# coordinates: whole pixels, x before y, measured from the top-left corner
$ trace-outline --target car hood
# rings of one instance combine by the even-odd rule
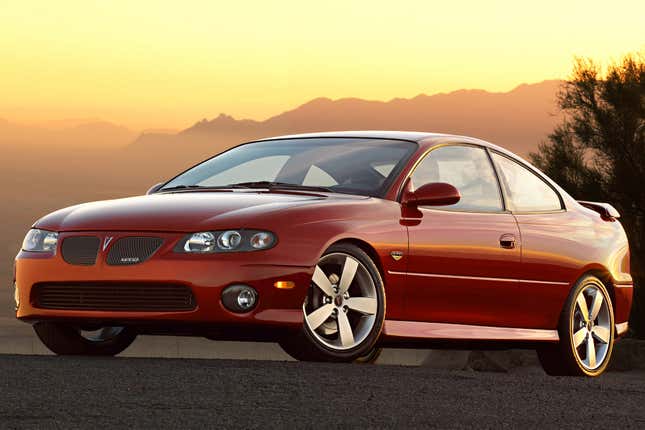
[[[189,232],[203,229],[234,228],[277,211],[281,211],[297,206],[315,204],[339,198],[364,199],[360,197],[336,197],[324,195],[292,193],[260,192],[196,192],[164,193],[113,200],[95,202],[78,205],[59,210],[44,217],[36,223],[34,227],[56,231],[165,231]],[[250,228],[254,225],[244,225]]]

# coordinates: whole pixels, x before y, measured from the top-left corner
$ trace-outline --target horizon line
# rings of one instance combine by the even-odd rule
[[[228,117],[236,121],[252,121],[260,123],[265,122],[273,118],[300,108],[317,100],[326,100],[333,102],[352,100],[381,103],[389,103],[402,100],[413,100],[420,97],[432,97],[448,95],[463,92],[481,92],[491,94],[509,94],[524,86],[529,86],[543,84],[549,82],[561,82],[565,80],[553,78],[534,82],[524,82],[514,85],[511,89],[504,91],[497,91],[480,88],[460,88],[449,91],[443,91],[430,94],[422,92],[410,97],[394,97],[387,99],[374,99],[349,96],[334,98],[323,96],[315,97],[262,119],[232,115],[225,112],[221,112],[214,116],[209,117],[205,116],[200,119],[195,120],[187,126],[171,127],[159,125],[144,127],[132,127],[122,122],[98,116],[53,118],[36,121],[26,121],[18,119],[13,119],[9,116],[0,116],[0,123],[5,122],[13,125],[40,128],[46,130],[70,130],[84,125],[95,124],[107,124],[117,127],[124,128],[133,133],[140,134],[159,132],[163,131],[172,133],[176,133],[191,128],[197,124],[205,121],[209,122],[221,117]],[[51,124],[71,122],[69,126],[52,127]]]

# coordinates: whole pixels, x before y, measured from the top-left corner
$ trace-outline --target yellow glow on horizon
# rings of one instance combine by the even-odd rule
[[[357,97],[380,100],[472,88],[506,92],[521,83],[564,78],[570,73],[574,56],[587,56],[606,63],[645,47],[644,1],[622,1],[619,6],[609,2],[545,0],[538,2],[498,1],[405,1],[393,2],[333,0],[322,2],[290,1],[109,1],[63,0],[59,2],[27,1],[0,4],[0,118],[28,122],[93,116],[137,128],[164,127],[183,128],[204,117],[211,118],[222,112],[241,118],[264,119],[317,97]]]

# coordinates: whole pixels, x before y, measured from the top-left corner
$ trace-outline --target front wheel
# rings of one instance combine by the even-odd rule
[[[358,247],[348,244],[340,244],[330,247],[316,265],[307,296],[303,304],[304,321],[301,331],[279,342],[281,346],[290,356],[303,361],[327,361],[350,362],[371,355],[383,327],[385,311],[385,297],[383,283],[377,267],[370,257]]]
[[[34,329],[38,337],[48,349],[58,355],[79,355],[102,356],[113,356],[123,351],[132,344],[136,337],[136,333],[133,329],[126,327],[91,327],[89,331],[68,324],[52,322],[39,322],[34,325]]]
[[[613,348],[614,336],[614,318],[611,298],[602,282],[594,276],[586,276],[578,281],[571,292],[562,313],[558,329],[560,341],[557,345],[541,348],[537,353],[545,372],[551,375],[588,376],[598,376],[605,370],[609,362]]]

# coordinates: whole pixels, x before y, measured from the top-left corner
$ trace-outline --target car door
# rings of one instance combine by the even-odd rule
[[[528,166],[518,160],[495,151],[491,151],[492,158],[498,171],[504,190],[508,207],[512,212],[518,223],[522,239],[522,265],[516,273],[522,287],[522,296],[518,298],[516,306],[524,315],[519,323],[524,327],[533,328],[555,328],[563,305],[569,292],[571,282],[577,275],[583,260],[585,248],[578,245],[578,241],[595,240],[593,225],[589,225],[589,220],[573,212],[567,212],[561,197],[555,188]]]
[[[409,238],[409,250],[407,276],[408,313],[411,320],[497,326],[513,326],[507,315],[514,302],[513,298],[518,292],[519,283],[514,276],[520,265],[519,231],[515,218],[506,210],[499,182],[487,150],[480,146],[460,144],[435,147],[423,158],[411,174],[409,187],[419,187],[427,183],[444,182],[453,185],[460,191],[461,199],[456,205],[437,207],[421,207],[405,215]]]

